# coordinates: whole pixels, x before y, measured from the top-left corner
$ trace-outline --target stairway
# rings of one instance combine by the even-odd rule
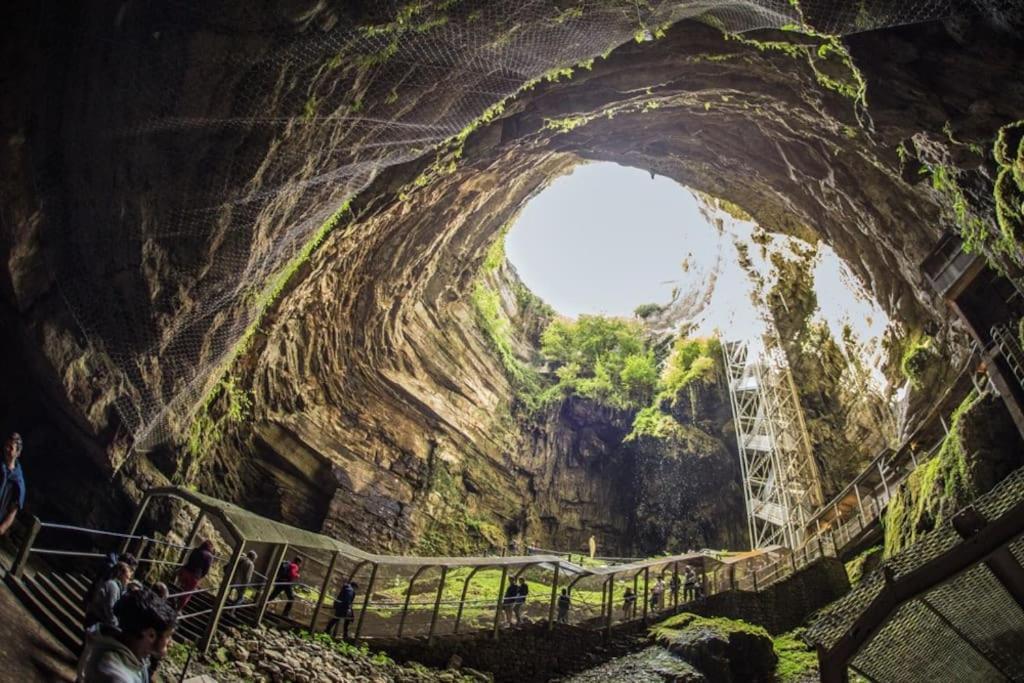
[[[80,573],[39,570],[30,575],[26,574],[19,579],[8,573],[4,577],[5,583],[28,610],[56,639],[76,655],[81,651],[83,644],[84,596],[92,579]],[[199,640],[208,622],[209,610],[213,608],[214,596],[208,593],[196,593],[190,600],[175,632],[175,641],[195,643]],[[249,605],[236,610],[227,610],[222,613],[221,623],[226,626],[238,627],[251,625],[255,614],[255,605]],[[268,611],[264,619],[267,625],[279,628],[292,628],[299,625]],[[191,618],[187,615],[205,612],[207,613]]]

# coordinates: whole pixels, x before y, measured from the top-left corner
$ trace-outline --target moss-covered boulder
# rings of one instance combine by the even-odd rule
[[[617,659],[572,677],[565,683],[606,683],[610,681],[628,681],[632,683],[702,683],[708,679],[691,665],[660,647],[650,647],[640,651]]]
[[[713,683],[773,681],[778,658],[773,646],[772,639],[765,629],[741,621],[722,618],[702,617],[688,612],[670,618],[651,629],[651,633],[657,643],[696,668]]]

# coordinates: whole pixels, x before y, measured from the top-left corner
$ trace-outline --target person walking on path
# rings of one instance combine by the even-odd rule
[[[193,549],[189,554],[185,562],[179,570],[176,579],[177,586],[183,594],[178,596],[177,606],[179,613],[183,611],[190,600],[199,583],[209,572],[213,563],[213,543],[208,539],[202,541],[199,546]]]
[[[294,587],[299,581],[301,573],[301,566],[303,561],[301,557],[297,556],[291,561],[286,561],[281,564],[278,570],[274,589],[270,596],[269,601],[273,602],[275,598],[283,592],[287,595],[288,601],[281,616],[288,617],[294,605],[295,598]]]
[[[85,629],[88,630],[96,624],[116,628],[118,624],[115,614],[115,607],[126,591],[133,574],[131,566],[124,562],[117,562],[113,575],[98,587],[86,609],[84,623]]]
[[[665,584],[662,578],[658,577],[657,581],[652,589],[650,603],[652,609],[656,611],[661,609],[663,596],[665,589]]]
[[[239,563],[234,575],[234,580],[232,588],[232,595],[228,600],[228,604],[233,606],[238,604],[243,601],[247,590],[252,581],[255,570],[255,562],[257,558],[257,553],[251,549],[239,559]]]
[[[150,661],[157,662],[166,657],[176,624],[177,615],[169,603],[159,597],[152,591],[144,589],[126,594],[115,607],[119,628],[101,627],[89,637],[78,664],[76,683],[151,683]]]
[[[515,581],[511,580],[505,592],[502,603],[502,608],[506,623],[509,628],[512,624],[514,608],[517,600],[518,592],[518,587]]]
[[[627,587],[624,593],[622,607],[624,620],[629,620],[635,616],[636,595],[632,589]]]
[[[557,622],[563,624],[569,624],[569,613],[571,605],[571,599],[566,588],[562,588],[559,596],[557,602],[558,611],[557,616]]]
[[[698,583],[696,573],[692,566],[687,565],[685,570],[684,599],[688,602],[697,598],[697,584]]]
[[[23,446],[22,437],[15,431],[9,436],[4,445],[0,479],[0,537],[5,536],[13,524],[17,514],[20,510],[24,509],[26,488],[24,476],[19,459],[22,453]]]
[[[514,612],[517,625],[522,625],[522,612],[526,604],[529,589],[525,578],[520,577],[516,594],[514,605]]]
[[[349,637],[348,633],[349,627],[354,617],[354,612],[353,607],[358,586],[355,582],[346,582],[342,587],[333,604],[334,611],[334,615],[328,623],[325,631],[331,633],[332,637],[337,638],[337,629],[339,622],[343,624],[343,640],[347,641]]]

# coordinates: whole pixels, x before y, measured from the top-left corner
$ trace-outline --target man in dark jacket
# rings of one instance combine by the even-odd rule
[[[514,612],[517,625],[521,625],[522,621],[522,612],[525,606],[529,590],[525,578],[521,577],[519,579],[514,606]]]
[[[326,632],[330,632],[332,636],[336,638],[336,633],[339,622],[343,623],[343,639],[348,640],[348,631],[350,624],[354,617],[353,607],[358,585],[354,582],[346,582],[342,587],[340,592],[334,602],[334,615],[327,625]]]
[[[284,617],[288,617],[295,601],[294,586],[298,584],[300,578],[302,561],[301,557],[296,556],[291,562],[285,562],[279,567],[274,589],[269,598],[269,602],[273,602],[278,595],[283,592],[287,595],[288,601],[282,614]]]
[[[10,435],[5,443],[3,453],[3,462],[0,466],[0,536],[6,535],[13,523],[18,512],[24,508],[25,502],[25,482],[23,472],[19,461],[23,445],[21,435],[15,432]]]

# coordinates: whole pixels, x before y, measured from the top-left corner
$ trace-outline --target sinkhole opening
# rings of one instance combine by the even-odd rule
[[[638,319],[654,332],[750,339],[764,335],[768,322],[782,313],[809,314],[812,324],[827,328],[846,354],[865,360],[883,385],[884,340],[892,325],[887,315],[842,259],[828,246],[764,230],[739,207],[688,188],[671,179],[639,169],[606,162],[579,164],[571,173],[556,179],[529,201],[504,237],[504,254],[525,286],[562,317],[597,316]],[[813,282],[786,282],[803,274]]]

